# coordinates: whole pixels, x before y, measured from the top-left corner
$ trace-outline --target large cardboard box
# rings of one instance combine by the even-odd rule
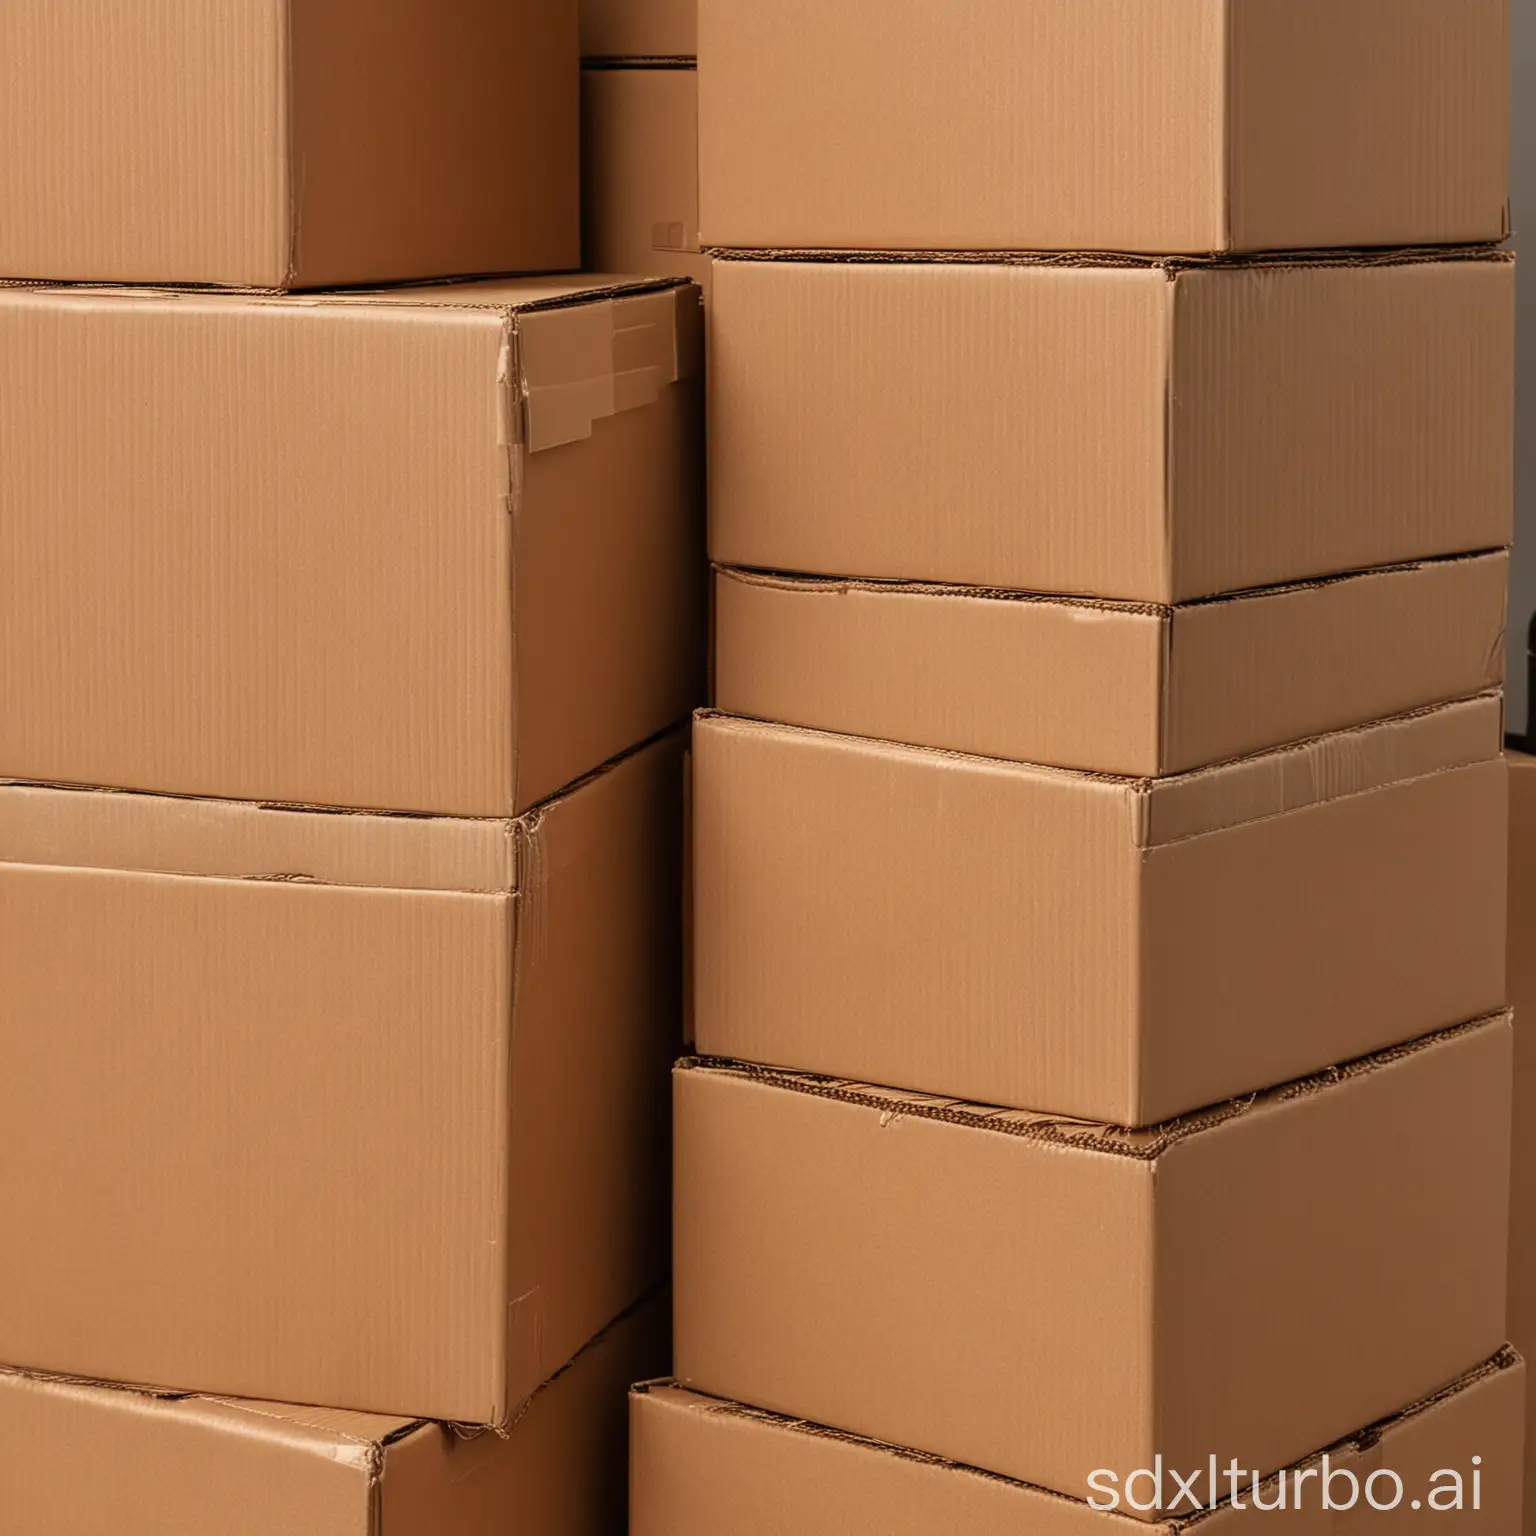
[[[1536,757],[1516,752],[1510,754],[1511,812],[1510,844],[1509,993],[1516,1017],[1514,1148],[1510,1266],[1510,1335],[1529,1347],[1536,1346]],[[1536,1413],[1527,1412],[1527,1478],[1536,1496]],[[1536,1498],[1528,1499],[1525,1532],[1536,1533]]]
[[[682,1386],[917,1450],[1085,1500],[1100,1469],[1124,1479],[1157,1461],[1187,1474],[1232,1461],[1268,1475],[1450,1383],[1499,1350],[1505,1322],[1511,1027],[1507,1014],[1142,1134],[720,1063],[684,1062],[677,1073],[675,1373]]]
[[[699,0],[704,221],[708,245],[744,248],[1198,252],[1407,245],[1500,239],[1508,225],[1508,0],[1174,0],[971,0],[958,18],[952,0],[783,0],[776,4]]]
[[[505,1440],[490,1432],[470,1438],[436,1423],[224,1398],[150,1396],[118,1388],[0,1371],[0,1476],[6,1530],[54,1536],[207,1536],[278,1536],[278,1532],[306,1536],[616,1536],[625,1529],[625,1388],[637,1373],[666,1360],[667,1307],[663,1296],[616,1323],[530,1399]]]
[[[690,277],[707,292],[712,262],[699,251],[697,73],[691,65],[668,64],[651,67],[589,67],[582,69],[583,195],[583,249],[586,266],[597,271],[649,273]]]
[[[1323,1536],[1344,1526],[1386,1533],[1422,1529],[1414,1509],[1456,1514],[1455,1527],[1488,1536],[1516,1536],[1520,1529],[1520,1436],[1527,1368],[1515,1351],[1507,1350],[1434,1397],[1341,1443],[1255,1488],[1252,1473],[1238,1479],[1238,1505],[1231,1503],[1231,1467],[1220,1468],[1212,1499],[1209,1469],[1186,1496],[1164,1479],[1165,1501],[1178,1507],[1149,1526],[1126,1512],[1126,1489],[1094,1493],[1097,1507],[936,1458],[689,1392],[668,1382],[641,1386],[631,1398],[632,1536],[764,1536],[840,1536],[854,1530],[877,1530],[884,1536],[1021,1536],[1134,1536],[1141,1533],[1261,1531],[1282,1507],[1285,1530]],[[1150,1476],[1131,1485],[1129,1496],[1145,1504],[1156,1495]]]
[[[0,929],[6,934],[0,1060],[8,1107],[0,1126],[0,1360],[17,1367],[168,1388],[499,1425],[534,1388],[667,1272],[667,1072],[679,1046],[681,734],[674,734],[514,822],[310,813],[236,804],[22,787],[0,788]]]
[[[697,52],[697,0],[580,0],[581,53],[584,59],[625,60],[692,60]]]
[[[1481,252],[1215,264],[778,260],[716,261],[711,298],[710,421],[711,555],[722,564],[824,575],[955,583],[1167,603],[1435,556],[1502,547],[1511,542],[1514,270],[1501,255]]]
[[[7,66],[0,98],[0,276],[24,279],[309,288],[473,274],[560,270],[578,266],[577,0],[373,0],[361,10],[348,0],[159,0],[151,6],[122,0],[9,0],[0,11],[0,54]]]
[[[1489,695],[1161,781],[1072,773],[708,714],[694,727],[694,1024],[701,1053],[1116,1123],[1145,1126],[1504,1006],[1507,796],[1499,696]]]
[[[1048,598],[989,589],[783,576],[722,568],[714,574],[714,703],[729,713],[830,731],[1007,759],[1134,776],[1178,773],[1503,686],[1508,557],[1498,552],[1175,606]]]
[[[703,688],[698,291],[689,286],[585,276],[289,299],[68,289],[0,289],[0,654],[28,661],[0,669],[0,775],[173,794],[491,817],[513,817],[688,713]]]

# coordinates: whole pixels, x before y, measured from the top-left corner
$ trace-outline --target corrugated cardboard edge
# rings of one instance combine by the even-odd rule
[[[873,755],[920,764],[946,762],[1018,777],[1106,785],[1125,790],[1132,843],[1144,850],[1405,783],[1415,779],[1502,759],[1503,694],[1492,691],[1468,699],[1437,705],[1174,776],[1141,778],[1037,765],[756,720],[708,709],[697,712],[695,722],[743,735],[821,740],[843,744]]]
[[[631,1398],[643,1398],[659,1391],[676,1392],[690,1399],[686,1407],[706,1415],[737,1419],[788,1434],[829,1441],[871,1453],[983,1480],[1067,1505],[1089,1507],[1072,1497],[929,1453],[895,1445],[703,1393],[669,1378],[635,1384]],[[1273,1491],[1281,1477],[1320,1464],[1325,1455],[1336,1460],[1344,1455],[1367,1453],[1400,1428],[1508,1370],[1520,1367],[1525,1362],[1513,1346],[1505,1346],[1499,1353],[1440,1390],[1298,1462],[1260,1483],[1260,1492]],[[1199,1514],[1140,1522],[1123,1515],[1109,1517],[1123,1521],[1127,1530],[1135,1528],[1169,1536],[1192,1530],[1229,1509],[1225,1500],[1213,1510],[1202,1510]]]
[[[688,1057],[677,1063],[677,1073],[698,1071],[879,1112],[884,1120],[918,1119],[1090,1153],[1147,1162],[1159,1160],[1171,1147],[1259,1111],[1322,1093],[1481,1031],[1511,1024],[1513,1014],[1503,1011],[1469,1020],[1309,1076],[1144,1129],[1132,1129],[1103,1123],[974,1104],[718,1058]]]

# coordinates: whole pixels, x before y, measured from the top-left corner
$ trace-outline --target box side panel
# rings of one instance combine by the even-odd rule
[[[702,497],[702,386],[690,378],[666,387],[655,402],[594,421],[591,437],[527,455],[516,532],[515,596],[518,741],[516,802],[520,810],[537,803],[602,763],[683,719],[704,695],[706,573]]]
[[[507,1012],[506,898],[351,890],[263,881],[231,881],[0,866],[0,924],[7,935],[0,1073],[16,1100],[0,1131],[0,1219],[8,1258],[0,1268],[0,1357],[18,1365],[153,1385],[477,1422],[495,1415],[503,1334]]]
[[[932,264],[897,265],[718,262],[711,308],[710,435],[711,555],[724,564],[845,576],[956,582],[1040,592],[1079,592],[1160,601],[1165,594],[1165,408],[1168,331],[1167,283],[1158,272]]]
[[[588,69],[582,72],[583,204],[583,262],[589,270],[687,276],[707,289],[711,263],[699,250],[698,202],[697,73],[693,68]]]
[[[1021,761],[1136,775],[1159,772],[1165,620],[1159,613],[1011,599],[997,594],[770,580],[722,569],[715,578],[715,705],[734,713],[791,724]]]
[[[374,0],[362,24],[351,0],[292,0],[293,142],[298,164],[290,284],[315,287],[447,276],[569,269],[579,266],[579,110],[576,0],[460,0],[446,7],[429,0]]]
[[[1438,261],[1392,266],[1256,268],[1183,273],[1178,280],[1171,436],[1175,597],[1185,598],[1508,544],[1511,535],[1513,454],[1513,267],[1500,261]]]
[[[664,1277],[667,1267],[668,1068],[681,1047],[681,738],[679,734],[626,761],[550,808],[524,842],[525,889],[519,909],[514,1035],[509,1264],[511,1407],[560,1368],[584,1342]]]
[[[992,1103],[1116,1120],[1131,1119],[1137,1094],[1135,1041],[1137,856],[1130,842],[1130,812],[1121,786],[836,737],[716,720],[701,721],[694,734],[695,1032],[700,1052]]]
[[[1508,996],[1515,1009],[1515,1105],[1510,1268],[1510,1334],[1518,1349],[1536,1351],[1536,759],[1522,754],[1510,754],[1510,879]],[[1536,1411],[1527,1414],[1527,1482],[1536,1493]]]
[[[241,0],[215,8],[194,0],[11,0],[0,17],[0,56],[6,64],[0,99],[0,207],[0,275],[47,280],[278,285],[283,279],[287,257],[288,191],[285,161],[287,64],[283,0]]]
[[[0,1489],[8,1528],[57,1536],[97,1536],[110,1530],[129,1536],[212,1530],[232,1536],[269,1536],[274,1531],[301,1530],[308,1536],[371,1536],[368,1446],[336,1436],[298,1436],[237,1407],[159,1401],[128,1392],[7,1377],[0,1381]]]
[[[1504,1002],[1506,789],[1503,763],[1491,761],[1336,800],[1151,850],[1145,855],[1143,899],[1146,1042],[1144,1117],[1152,1121],[1299,1076],[1501,1007]]]
[[[1044,1536],[1103,1536],[1119,1524],[1075,1501],[829,1432],[821,1432],[668,1386],[637,1393],[631,1399],[631,1529],[634,1536],[712,1536],[727,1530],[738,1536],[777,1536],[781,1532],[829,1533],[875,1528],[886,1536],[938,1536],[957,1529],[974,1536],[1017,1536],[1022,1529]]]
[[[627,1450],[626,1392],[630,1384],[665,1368],[670,1352],[670,1297],[665,1292],[619,1322],[587,1347],[530,1401],[505,1440],[492,1433],[467,1441],[438,1425],[428,1426],[388,1450],[380,1493],[381,1536],[609,1536],[624,1529]]]
[[[581,48],[582,58],[689,58],[697,52],[697,0],[580,0]]]
[[[1226,602],[1177,609],[1172,624],[1168,772],[1175,773],[1502,687],[1505,667],[1504,638],[1509,561],[1502,553],[1470,560],[1457,560]]]
[[[1157,1178],[1159,1446],[1175,1466],[1204,1467],[1210,1456],[1270,1472],[1450,1383],[1498,1350],[1504,1329],[1511,1031],[1505,1018],[1322,1090],[1276,1102],[1174,1146],[1160,1161]]]
[[[743,1077],[687,1069],[677,1074],[676,1261],[676,1371],[681,1384],[1080,1495],[1093,1467],[1138,1465],[1150,1449],[1150,1164],[1078,1152],[759,1084]]]
[[[1173,0],[1151,7],[1126,0],[983,0],[959,9],[940,0],[793,0],[766,7],[701,0],[700,22],[703,224],[708,245],[736,247],[988,250],[1211,250],[1223,244],[1221,69],[1224,7],[1209,0]]]
[[[0,771],[13,777],[192,795],[482,815],[507,812],[510,693],[507,468],[498,430],[500,318],[490,313],[228,300],[10,294],[0,298],[0,614],[0,651],[30,661],[0,674]]]
[[[1229,152],[1232,244],[1240,249],[1379,247],[1500,240],[1506,232],[1509,158],[1508,0],[1237,0],[1230,8]]]

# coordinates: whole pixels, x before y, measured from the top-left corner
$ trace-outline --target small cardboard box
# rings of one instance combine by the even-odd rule
[[[685,716],[703,692],[700,297],[691,284],[582,276],[294,298],[30,288],[0,291],[0,652],[27,664],[0,669],[0,775],[170,794],[475,817],[513,817]]]
[[[1094,1495],[1098,1507],[922,1454],[697,1394],[665,1382],[638,1387],[631,1399],[632,1536],[782,1536],[841,1536],[853,1530],[877,1530],[884,1536],[1022,1536],[1172,1536],[1264,1530],[1282,1507],[1284,1529],[1322,1536],[1346,1520],[1349,1528],[1385,1533],[1421,1529],[1427,1522],[1407,1519],[1416,1506],[1458,1513],[1454,1528],[1484,1536],[1517,1536],[1521,1528],[1519,1443],[1527,1367],[1514,1350],[1506,1350],[1443,1392],[1346,1440],[1317,1456],[1254,1490],[1251,1476],[1238,1481],[1240,1508],[1230,1503],[1230,1468],[1219,1469],[1213,1509],[1208,1471],[1188,1498],[1169,1489],[1164,1501],[1179,1500],[1178,1509],[1146,1525],[1127,1513],[1122,1489]],[[1149,1478],[1129,1490],[1136,1500],[1147,1503],[1155,1491]],[[1324,1472],[1331,1477],[1331,1513],[1323,1507]]]
[[[159,0],[152,5],[74,0],[9,0],[0,10],[0,53],[7,67],[0,99],[0,277],[32,280],[224,285],[268,289],[318,288],[469,275],[570,269],[578,266],[577,0],[372,0],[362,9],[349,0]]]
[[[990,1103],[1142,1126],[1293,1078],[1504,1006],[1507,797],[1500,697],[1488,695],[1174,778],[1136,779],[1067,772],[705,714],[694,730],[694,1021],[699,1052]]]
[[[435,1423],[226,1398],[152,1396],[119,1388],[0,1371],[0,1479],[8,1529],[60,1536],[185,1536],[216,1531],[221,1536],[357,1536],[380,1532],[395,1536],[605,1536],[623,1529],[626,1446],[624,1388],[642,1371],[667,1359],[668,1306],[664,1295],[615,1323],[528,1401],[505,1440],[492,1432],[470,1437]]]
[[[710,554],[721,564],[774,571],[1088,595],[1163,604],[1432,557],[1505,547],[1512,538],[1514,271],[1506,258],[1486,251],[1197,265],[1137,262],[720,260],[714,264],[710,318]]]
[[[697,0],[580,0],[581,55],[585,59],[620,60],[691,60],[697,55]]]
[[[970,0],[958,14],[952,0],[699,0],[704,226],[708,245],[732,248],[1189,252],[1395,246],[1499,240],[1507,229],[1508,0],[1163,0]]]
[[[725,712],[804,727],[1006,759],[1131,776],[1175,774],[1503,686],[1508,560],[1500,551],[1172,607],[1050,598],[987,589],[778,576],[721,568],[714,573],[714,703]]]
[[[667,1273],[667,1072],[679,1046],[682,733],[674,733],[516,821],[314,813],[227,803],[14,786],[0,788],[0,929],[7,935],[0,1005],[0,1073],[9,1105],[0,1127],[0,1360],[20,1368],[180,1390],[500,1425],[532,1390]]]
[[[675,1374],[681,1386],[959,1462],[1083,1500],[1101,1469],[1120,1479],[1157,1462],[1190,1475],[1216,1461],[1271,1474],[1451,1383],[1499,1350],[1505,1323],[1511,1025],[1505,1014],[1142,1134],[710,1061],[685,1061],[676,1072]]]
[[[585,264],[592,270],[684,276],[695,280],[707,294],[711,263],[700,251],[698,217],[697,73],[691,65],[672,64],[649,67],[587,67],[582,70],[583,175],[583,249]]]

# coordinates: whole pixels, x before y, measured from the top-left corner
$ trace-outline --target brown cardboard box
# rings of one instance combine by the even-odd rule
[[[1511,752],[1509,996],[1516,1012],[1514,1151],[1510,1267],[1510,1331],[1513,1338],[1536,1346],[1536,757]],[[1536,1534],[1536,1410],[1527,1410],[1527,1476],[1534,1496],[1529,1500],[1524,1531]]]
[[[162,1399],[114,1388],[0,1372],[0,1471],[5,1530],[61,1536],[278,1536],[279,1532],[307,1536],[618,1536],[624,1524],[625,1388],[637,1372],[666,1359],[667,1306],[661,1297],[614,1325],[530,1400],[505,1440],[489,1433],[470,1439],[434,1423],[238,1400],[197,1397]]]
[[[631,1400],[631,1536],[785,1536],[841,1536],[853,1530],[878,1530],[882,1536],[1022,1536],[1133,1536],[1150,1528],[1106,1507],[1123,1489],[1094,1495],[1099,1508],[902,1448],[888,1446],[660,1383],[638,1388]],[[1422,1505],[1435,1493],[1447,1513],[1459,1510],[1455,1528],[1495,1536],[1516,1536],[1520,1529],[1520,1429],[1527,1369],[1515,1351],[1506,1350],[1446,1391],[1331,1448],[1327,1454],[1333,1502],[1355,1501],[1349,1515],[1324,1511],[1321,1455],[1260,1487],[1257,1498],[1271,1510],[1284,1497],[1283,1529],[1301,1536],[1330,1536],[1342,1523],[1384,1533],[1422,1529],[1424,1522],[1409,1519],[1415,1498]],[[1260,1531],[1277,1516],[1254,1508],[1251,1476],[1240,1483],[1239,1508],[1226,1501],[1231,1479],[1219,1475],[1213,1511],[1208,1473],[1188,1499],[1169,1489],[1167,1502],[1179,1497],[1178,1512],[1153,1523],[1155,1533]],[[1152,1490],[1143,1480],[1130,1493],[1144,1503]],[[1401,1481],[1401,1505],[1381,1510],[1395,1502],[1394,1472]]]
[[[583,58],[672,60],[691,59],[697,54],[697,0],[580,0],[581,52]]]
[[[697,158],[697,71],[691,66],[670,65],[639,68],[587,67],[582,72],[583,176],[583,248],[586,265],[599,271],[652,273],[693,278],[707,293],[711,262],[699,249]]]
[[[308,288],[472,274],[555,270],[578,266],[576,0],[373,0],[362,10],[349,0],[248,0],[212,7],[203,0],[9,0],[0,10],[0,55],[8,63],[0,104],[0,276],[31,279]]]
[[[694,727],[694,1021],[700,1053],[1128,1125],[1152,1124],[1504,1006],[1507,796],[1499,696],[1490,695],[1161,781],[1073,773],[705,714]]]
[[[704,226],[711,247],[1194,252],[1426,244],[1499,239],[1505,231],[1508,169],[1508,0],[1176,0],[970,0],[959,17],[951,0],[699,0]]]
[[[710,397],[711,555],[722,564],[772,570],[1073,593],[1162,603],[1509,544],[1511,532],[1513,413],[1513,270],[1502,256],[1487,252],[1222,264],[718,261],[712,278]]]
[[[684,1062],[676,1075],[676,1375],[682,1386],[926,1452],[1081,1499],[1100,1468],[1124,1478],[1160,1456],[1186,1474],[1217,1460],[1269,1474],[1453,1381],[1499,1348],[1505,1321],[1511,1026],[1506,1014],[1143,1134],[717,1063]]]
[[[284,299],[68,289],[0,289],[0,653],[28,663],[0,669],[0,775],[175,794],[490,817],[514,816],[685,715],[698,701],[704,676],[698,293],[691,286],[585,277]]]
[[[1039,597],[985,589],[776,576],[721,568],[715,573],[714,703],[730,713],[825,730],[1021,761],[1136,776],[1178,773],[1502,686],[1508,557],[1500,552],[1171,607]]]
[[[0,788],[0,930],[6,934],[0,1060],[8,1107],[0,1127],[0,1359],[16,1367],[162,1387],[477,1423],[501,1423],[526,1394],[666,1273],[667,1071],[679,1045],[681,732],[630,757],[516,822],[310,813],[223,803],[22,787]]]

